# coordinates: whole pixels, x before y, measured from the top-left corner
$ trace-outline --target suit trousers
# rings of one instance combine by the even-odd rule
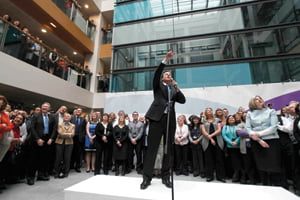
[[[82,155],[84,151],[84,145],[81,141],[80,143],[79,136],[77,135],[76,134],[73,138],[73,144],[74,142],[73,149],[71,159],[71,168],[79,169],[81,167]]]
[[[142,168],[142,141],[140,140],[138,140],[136,145],[134,145],[131,143],[130,142],[129,149],[128,161],[129,163],[129,169],[132,169],[134,165],[134,153],[136,156],[136,169],[139,170]]]
[[[149,131],[148,138],[148,146],[144,162],[143,175],[151,179],[153,172],[156,157],[162,136],[164,136],[164,144],[167,139],[166,140],[167,121],[168,115],[164,114],[161,119],[160,121],[150,121]],[[170,116],[169,131],[168,143],[167,147],[167,151],[164,152],[162,167],[162,178],[163,178],[170,175],[169,169],[173,167],[173,161],[174,159],[172,153],[173,150],[172,145],[174,140],[174,136],[176,128],[176,123],[175,116]]]
[[[40,176],[47,176],[49,171],[53,165],[52,152],[53,154],[54,145],[49,145],[46,143],[48,141],[49,137],[48,135],[44,135],[42,139],[46,142],[43,145],[44,146],[38,146],[37,142],[33,142],[31,150],[29,157],[29,163],[28,176],[30,177],[34,177],[35,175],[36,170],[38,170]]]

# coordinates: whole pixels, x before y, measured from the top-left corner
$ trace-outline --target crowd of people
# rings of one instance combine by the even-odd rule
[[[30,30],[27,26],[21,26],[21,22],[18,20],[12,20],[8,14],[4,14],[0,19],[0,38],[5,37],[4,45],[3,50],[6,53],[32,65],[50,73],[65,80],[69,80],[70,76],[70,71],[71,69],[77,72],[77,80],[75,84],[83,88],[88,89],[90,78],[92,74],[88,67],[78,62],[74,62],[67,57],[59,53],[56,48],[52,48],[45,44],[39,37],[31,35]],[[6,34],[4,35],[5,28],[7,28]]]
[[[79,173],[83,170],[87,173],[123,176],[135,169],[138,175],[143,173],[144,156],[148,146],[147,139],[149,128],[149,120],[135,112],[130,116],[123,111],[107,113],[94,112],[90,114],[84,114],[81,108],[75,108],[70,115],[66,106],[61,106],[55,113],[51,112],[51,105],[47,102],[29,112],[21,110],[12,110],[4,96],[0,96],[0,190],[5,189],[5,184],[25,182],[29,185],[33,185],[37,181],[48,181],[51,175],[55,178],[67,178],[71,168]],[[237,112],[231,115],[226,108],[213,110],[212,108],[207,108],[198,115],[194,114],[189,116],[183,115],[178,116],[176,128],[174,135],[174,174],[177,176],[181,175],[205,178],[208,183],[215,179],[224,183],[228,180],[236,183],[247,184],[258,184],[274,186],[281,186],[298,194],[300,189],[300,160],[299,156],[300,140],[300,115],[299,102],[293,101],[281,109],[280,114],[264,105],[264,100],[259,96],[250,99],[248,112],[241,106]],[[156,158],[152,177],[161,177],[163,145],[160,145]]]

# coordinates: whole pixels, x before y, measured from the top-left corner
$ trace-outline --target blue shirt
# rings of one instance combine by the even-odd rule
[[[238,126],[233,126],[225,125],[222,130],[222,136],[226,143],[226,146],[229,148],[239,148],[240,139],[241,138],[237,136],[236,131],[236,127]],[[234,142],[237,143],[237,146],[235,146],[230,143]]]
[[[279,138],[279,136],[277,132],[278,119],[276,113],[277,112],[273,109],[265,108],[261,110],[256,110],[250,111],[247,113],[246,122],[246,127],[247,131],[250,135],[254,133],[258,133],[260,137],[264,140],[267,139],[275,139]]]

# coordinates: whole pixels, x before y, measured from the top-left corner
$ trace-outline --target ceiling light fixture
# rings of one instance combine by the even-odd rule
[[[83,6],[87,9],[90,7],[88,6],[90,5],[86,4]]]
[[[77,55],[77,52],[75,51],[72,53],[75,55]]]
[[[56,25],[54,23],[50,22],[50,25],[55,28],[56,28]]]
[[[43,28],[43,29],[40,30],[44,33],[47,33],[47,30]]]

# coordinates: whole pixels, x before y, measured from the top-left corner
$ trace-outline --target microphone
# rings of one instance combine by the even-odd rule
[[[174,88],[177,89],[177,85],[173,85]],[[173,77],[172,79],[171,77],[171,84],[174,80]]]

